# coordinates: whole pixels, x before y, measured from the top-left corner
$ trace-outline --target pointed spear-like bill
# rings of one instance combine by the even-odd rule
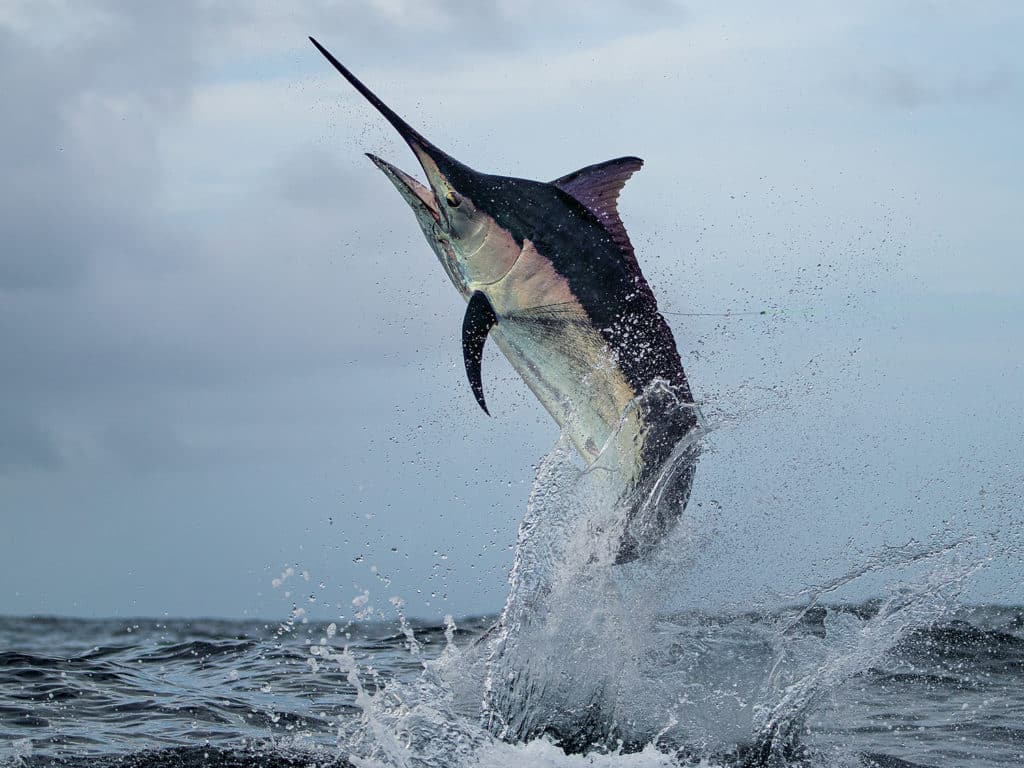
[[[368,153],[368,157],[384,172],[411,206],[418,212],[428,210],[434,219],[438,220],[438,208],[436,203],[437,183],[444,178],[444,169],[462,165],[426,139],[388,106],[357,78],[314,38],[310,37],[310,41],[341,75],[379,111],[398,132],[413,151],[424,170],[433,192],[409,175],[378,157]]]

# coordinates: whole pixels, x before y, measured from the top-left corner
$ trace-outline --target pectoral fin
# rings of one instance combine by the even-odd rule
[[[465,369],[475,397],[481,408],[489,415],[483,392],[481,369],[483,352],[489,331],[497,323],[498,319],[487,296],[482,291],[475,291],[470,298],[464,318],[462,330],[462,341]]]

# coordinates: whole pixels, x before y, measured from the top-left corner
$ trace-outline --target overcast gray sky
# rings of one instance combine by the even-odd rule
[[[714,504],[721,530],[702,567],[706,584],[784,592],[848,566],[865,552],[941,530],[1019,532],[1024,405],[1024,237],[1021,233],[1024,192],[1024,8],[1018,3],[764,3],[454,1],[87,3],[17,0],[0,4],[0,427],[0,614],[284,616],[293,601],[324,617],[348,610],[353,594],[401,595],[417,615],[497,611],[535,464],[558,436],[546,414],[493,349],[484,364],[491,420],[481,415],[464,380],[458,335],[464,304],[448,284],[403,202],[362,153],[372,151],[412,171],[416,162],[390,129],[326,64],[305,39],[312,33],[430,139],[479,170],[545,179],[618,155],[639,154],[647,165],[625,188],[621,208],[641,262],[675,331],[694,388],[719,423],[695,489],[695,503]],[[976,586],[977,599],[1020,599],[1019,560],[998,557]],[[762,311],[766,315],[695,317],[687,313]],[[296,574],[272,587],[289,565]]]

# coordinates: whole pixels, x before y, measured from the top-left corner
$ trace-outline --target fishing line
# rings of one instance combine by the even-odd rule
[[[661,314],[688,317],[729,317],[752,316],[767,316],[781,311],[772,312],[768,309],[744,311],[709,312],[682,312],[659,309]],[[511,317],[522,315],[539,310],[555,310],[562,308],[574,307],[578,303],[571,301],[566,301],[547,304],[536,305],[506,313],[506,317]]]

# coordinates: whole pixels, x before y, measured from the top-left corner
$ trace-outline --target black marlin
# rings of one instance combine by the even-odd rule
[[[426,175],[429,187],[373,154],[367,154],[406,200],[446,273],[468,303],[461,333],[465,367],[476,400],[486,413],[480,362],[489,335],[570,439],[586,462],[593,463],[611,438],[617,442],[627,485],[645,497],[665,495],[652,477],[677,445],[697,424],[692,397],[671,330],[658,309],[656,300],[642,273],[617,210],[618,193],[629,177],[643,165],[638,157],[624,157],[586,167],[548,183],[477,172],[434,146],[383,102],[312,37],[315,47],[395,128],[415,154]],[[628,562],[649,550],[673,523],[688,495],[695,459],[693,455],[671,497],[675,513],[655,512],[655,520],[627,521],[614,562]],[[641,397],[661,381],[673,397],[648,399]]]

